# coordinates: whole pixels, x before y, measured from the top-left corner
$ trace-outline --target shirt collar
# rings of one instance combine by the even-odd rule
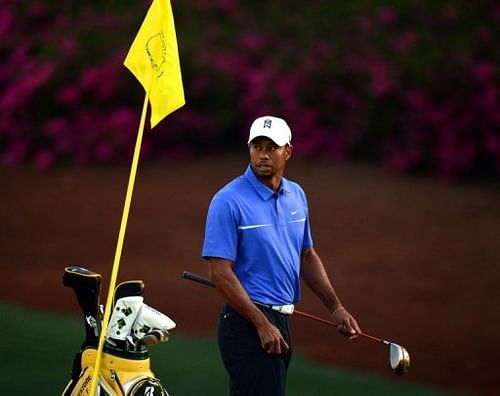
[[[274,191],[259,180],[254,173],[250,164],[248,166],[244,174],[244,175],[249,182],[261,197],[263,200],[267,200],[276,193]],[[289,182],[283,176],[282,178],[278,193],[281,194],[285,192],[289,192],[290,190],[288,187]]]

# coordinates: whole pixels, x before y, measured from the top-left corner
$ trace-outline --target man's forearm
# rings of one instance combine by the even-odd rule
[[[216,288],[228,304],[257,327],[267,320],[265,316],[255,305],[250,299],[247,293],[234,273],[232,269],[230,261],[218,259],[210,259],[210,277]]]
[[[332,313],[337,309],[342,306],[340,300],[336,294],[325,268],[320,258],[313,248],[302,251],[301,264],[301,274],[302,278],[307,285],[318,297],[323,303]]]

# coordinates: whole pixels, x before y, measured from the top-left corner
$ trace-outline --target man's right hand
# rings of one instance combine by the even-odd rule
[[[256,327],[261,343],[262,347],[264,351],[270,354],[275,354],[279,355],[284,354],[290,349],[277,327],[272,324],[266,320],[267,323],[264,323]]]

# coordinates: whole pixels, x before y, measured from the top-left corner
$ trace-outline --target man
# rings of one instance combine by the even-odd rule
[[[308,207],[305,194],[299,185],[283,177],[286,163],[292,155],[291,130],[283,119],[272,116],[258,117],[252,124],[248,141],[250,164],[243,175],[232,181],[215,194],[208,211],[202,256],[208,260],[210,278],[227,303],[221,313],[218,330],[218,343],[224,365],[230,376],[230,395],[263,395],[276,396],[285,394],[286,375],[292,352],[289,325],[289,318],[295,304],[300,300],[300,276],[328,308],[342,335],[353,337],[361,331],[355,320],[342,305],[334,290],[321,260],[314,249],[310,229]]]

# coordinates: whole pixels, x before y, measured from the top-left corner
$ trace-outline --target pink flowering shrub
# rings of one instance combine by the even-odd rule
[[[133,10],[104,10],[88,5],[72,5],[65,2],[51,5],[41,1],[21,2],[7,1],[0,5],[0,45],[4,61],[0,66],[0,162],[5,165],[14,165],[31,161],[41,170],[58,163],[73,163],[78,165],[129,162],[134,148],[144,93],[134,78],[122,65],[126,53],[145,14],[148,4],[136,4]],[[155,156],[160,157],[181,158],[195,151],[179,135],[180,131],[191,130],[204,136],[213,129],[213,123],[206,115],[194,109],[185,109],[172,122],[175,127],[164,126],[157,128],[160,132],[148,136],[144,139],[142,153],[144,159]]]
[[[500,177],[500,103],[499,46],[500,6],[493,2],[411,0],[369,6],[354,2],[270,2],[223,0],[196,0],[185,2],[172,0],[176,24],[187,105],[170,116],[144,138],[142,158],[175,159],[242,146],[252,118],[265,113],[281,115],[291,123],[296,154],[306,156],[379,162],[398,172],[421,171],[449,179],[480,176]],[[129,162],[135,141],[143,93],[138,83],[121,64],[150,2],[124,1],[114,8],[93,5],[46,5],[43,1],[17,2],[11,0],[0,4],[0,47],[4,61],[0,66],[0,162],[11,165],[33,161],[40,169],[59,163],[91,164]]]

